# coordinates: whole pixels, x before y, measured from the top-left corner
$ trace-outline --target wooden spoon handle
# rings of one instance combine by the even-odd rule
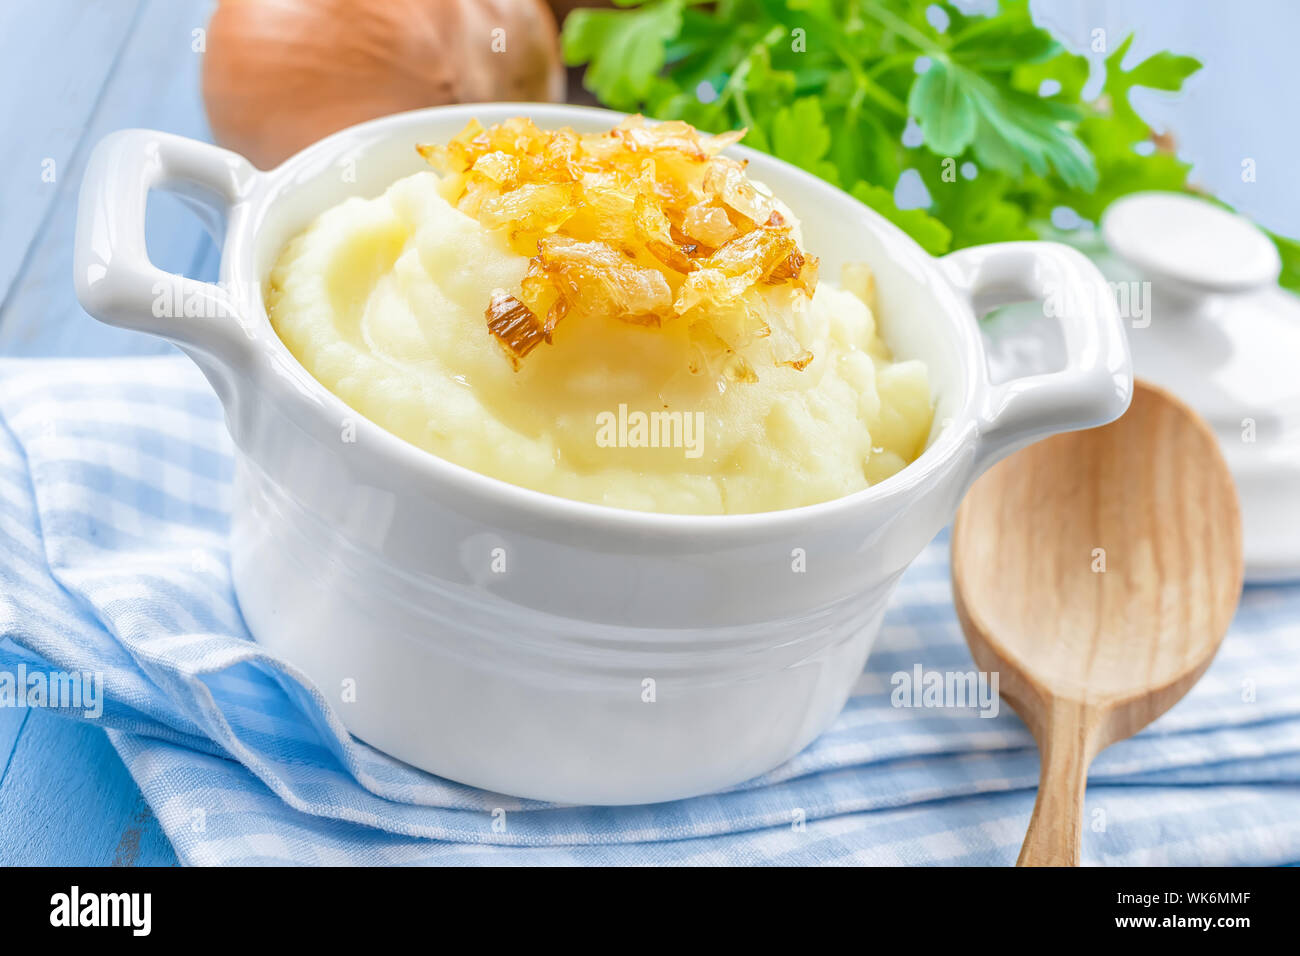
[[[1064,701],[1056,701],[1051,705],[1045,730],[1041,737],[1040,752],[1042,762],[1037,799],[1016,866],[1079,866],[1080,848],[1087,771],[1094,752],[1090,745],[1092,720],[1086,708]]]

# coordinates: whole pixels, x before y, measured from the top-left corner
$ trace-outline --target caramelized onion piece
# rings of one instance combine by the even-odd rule
[[[690,253],[698,247],[687,245],[678,245],[674,240],[671,224],[658,204],[649,196],[641,194],[634,201],[634,217],[638,237],[650,253],[663,265],[677,272],[686,273],[694,269],[695,265],[690,258]]]
[[[763,223],[768,217],[770,208],[745,176],[744,165],[738,162],[719,158],[706,172],[704,185],[707,192],[717,196],[725,206],[754,224]]]
[[[488,228],[503,228],[508,230],[511,238],[546,235],[556,231],[575,213],[578,194],[576,186],[572,184],[525,183],[513,189],[483,198],[477,205],[476,217]]]
[[[713,248],[720,247],[739,233],[722,207],[705,203],[698,203],[687,208],[683,217],[681,228],[684,233]]]
[[[816,289],[818,259],[804,252],[776,202],[753,186],[746,175],[744,163],[719,154],[743,136],[743,131],[710,137],[679,121],[651,124],[634,115],[603,134],[579,134],[570,128],[545,132],[523,117],[485,128],[474,120],[445,146],[418,146],[419,153],[443,176],[441,190],[449,202],[490,229],[501,231],[520,253],[535,250],[517,296],[498,289],[486,311],[489,329],[516,367],[570,313],[652,326],[685,321],[693,358],[684,359],[691,371],[713,373],[719,385],[757,380],[746,350],[754,340],[770,338],[772,362],[801,370],[813,359],[789,327],[796,297],[810,298]]]
[[[528,284],[528,278],[546,277],[568,306],[565,311],[576,310],[589,314],[607,313],[616,318],[638,324],[656,325],[671,305],[672,297],[668,284],[659,271],[639,265],[620,251],[602,242],[585,242],[561,236],[552,236],[538,242],[539,254],[532,260],[525,282],[525,301],[537,284]]]
[[[499,289],[494,291],[492,298],[485,312],[488,330],[502,346],[515,369],[519,368],[520,360],[549,336],[542,328],[535,313],[514,296]]]
[[[652,127],[646,125],[643,117],[635,115],[611,131],[611,135],[625,142],[630,151],[654,152],[660,150],[675,150],[690,159],[704,163],[743,137],[745,131],[733,131],[719,136],[705,137],[689,124],[678,121],[664,122]]]

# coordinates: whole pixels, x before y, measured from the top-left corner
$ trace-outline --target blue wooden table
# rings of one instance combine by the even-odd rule
[[[0,6],[0,266],[0,355],[148,354],[171,348],[158,340],[102,326],[85,315],[72,297],[71,256],[77,189],[90,150],[103,135],[126,126],[150,127],[207,139],[198,82],[205,26],[216,0],[5,0]],[[1277,174],[1300,149],[1300,135],[1275,106],[1300,94],[1295,76],[1276,76],[1276,64],[1292,62],[1286,48],[1300,27],[1300,9],[1290,0],[1252,0],[1249,17],[1236,5],[1186,4],[1179,0],[1136,0],[1120,5],[1072,0],[1039,0],[1034,13],[1078,47],[1102,27],[1118,42],[1131,28],[1140,31],[1135,54],[1169,47],[1227,66],[1176,103],[1140,104],[1158,124],[1175,127],[1203,183],[1267,225],[1291,235],[1300,234],[1300,195],[1289,176]],[[0,865],[31,863],[172,865],[176,856],[101,729],[41,712],[0,709]],[[151,257],[163,268],[201,278],[216,278],[217,252],[196,219],[168,196],[151,197],[148,238]],[[1245,183],[1238,173],[1243,155],[1259,160],[1260,178]]]
[[[115,129],[141,125],[208,139],[199,93],[200,40],[213,0],[6,0],[0,7],[0,78],[6,91],[0,101],[0,182],[5,183],[0,205],[0,355],[151,353],[171,348],[155,339],[105,327],[87,317],[73,298],[71,256],[77,193],[87,156],[98,140]],[[38,711],[0,709],[0,864],[174,865],[177,857],[101,729]],[[205,278],[215,278],[218,254],[197,220],[169,196],[151,197],[148,242],[152,258],[163,268]]]

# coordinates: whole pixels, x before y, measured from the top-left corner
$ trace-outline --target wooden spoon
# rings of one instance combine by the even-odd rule
[[[1037,738],[1042,765],[1038,796],[1017,865],[1078,865],[1087,768],[1097,753],[1112,743],[1131,736],[1178,701],[1208,667],[1235,612],[1243,580],[1242,536],[1236,491],[1212,430],[1192,410],[1161,389],[1138,382],[1130,410],[1109,426],[1051,437],[1002,461],[974,484],[958,512],[952,535],[952,573],[955,605],[972,654],[981,670],[999,673],[1000,691]]]

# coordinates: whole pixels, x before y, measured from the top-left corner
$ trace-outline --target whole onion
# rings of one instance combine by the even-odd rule
[[[367,119],[415,108],[462,102],[511,101],[559,101],[564,97],[565,75],[560,58],[555,20],[544,0],[222,0],[208,27],[201,88],[215,141],[246,156],[257,166],[267,169],[325,135]]]

